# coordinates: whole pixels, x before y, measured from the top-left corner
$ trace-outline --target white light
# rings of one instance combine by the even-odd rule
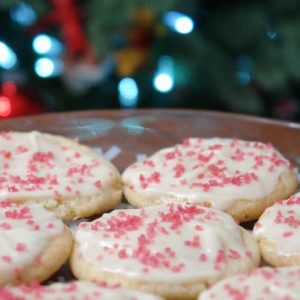
[[[171,91],[174,85],[174,83],[173,79],[170,75],[161,73],[162,74],[157,74],[154,79],[154,87],[159,91],[163,93],[167,93],[167,92]]]
[[[12,20],[21,25],[25,26],[29,26],[33,24],[36,20],[37,17],[35,12],[31,6],[30,5],[23,2],[22,2],[18,4],[10,11],[10,15],[12,19]]]
[[[177,19],[174,25],[175,30],[179,33],[183,34],[187,34],[193,31],[194,25],[192,19],[188,17],[181,17]]]
[[[51,46],[51,39],[46,35],[39,35],[35,37],[33,41],[33,49],[34,49],[36,53],[41,54],[45,54],[50,50]]]
[[[57,76],[62,72],[62,64],[59,60],[55,60],[48,58],[39,58],[35,63],[35,71],[39,77],[45,78]]]
[[[59,55],[62,53],[63,49],[61,42],[54,38],[50,36],[43,34],[41,34],[36,36],[33,40],[32,46],[34,50],[37,54],[44,55],[44,54],[51,55]]]
[[[4,43],[2,42],[0,42],[0,67],[1,67],[8,70],[13,68],[16,66],[17,62],[17,57],[14,51]]]
[[[173,11],[165,13],[163,19],[163,20],[166,25],[172,30],[177,32],[181,34],[187,34],[193,31],[194,27],[194,23],[192,19],[188,16],[178,12]]]
[[[137,103],[138,99],[138,87],[134,79],[127,77],[122,79],[121,79],[118,86],[119,95],[119,99],[122,107],[135,107]]]

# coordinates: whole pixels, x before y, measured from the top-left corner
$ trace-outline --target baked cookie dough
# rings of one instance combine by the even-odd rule
[[[69,230],[55,214],[47,210],[38,204],[29,205],[18,205],[8,200],[0,202],[0,287],[9,284],[28,283],[34,281],[42,281],[48,278],[58,270],[63,265],[70,255],[73,243],[72,236]]]
[[[255,270],[248,274],[242,274],[231,277],[221,281],[208,290],[204,292],[199,296],[198,300],[276,300],[299,300],[300,291],[300,287],[299,283],[300,279],[300,268],[291,267],[283,268],[277,268],[263,267]]]
[[[259,263],[259,250],[253,236],[237,224],[230,215],[213,209],[191,205],[175,205],[171,204],[155,206],[139,209],[116,210],[101,217],[91,222],[84,222],[80,224],[75,234],[75,243],[71,257],[71,269],[76,278],[83,280],[98,281],[157,294],[168,299],[195,299],[202,290],[221,279],[239,272],[246,272],[256,267]]]
[[[278,199],[286,198],[295,191],[297,184],[296,176],[290,162],[269,144],[224,138],[211,138],[207,139],[193,138],[188,138],[180,144],[159,151],[145,160],[135,163],[127,168],[123,174],[124,193],[128,201],[135,207],[142,207],[160,204],[165,202],[170,203],[178,203],[189,202],[197,205],[210,207],[222,210],[230,214],[239,221],[246,221],[256,219],[261,215],[265,208],[271,205]]]
[[[277,267],[284,266],[300,265],[300,193],[297,193],[285,201],[279,201],[275,204],[267,209],[265,211],[259,219],[257,223],[255,224],[253,232],[258,242],[264,260],[270,264]]]
[[[110,288],[97,284],[88,282],[74,281],[75,282],[63,283],[56,283],[46,286],[34,284],[30,286],[6,287],[0,290],[0,300],[20,300],[18,299],[26,300],[56,300],[60,299],[69,300],[92,300],[96,299],[107,300],[163,300],[162,298],[152,295],[140,292],[117,288]]]
[[[119,203],[121,198],[121,181],[119,173],[111,163],[93,153],[90,149],[66,138],[34,131],[25,133],[17,132],[0,132],[0,201],[7,199],[20,203],[29,201],[42,203],[48,209],[54,211],[65,221],[79,217],[86,217],[109,210]]]

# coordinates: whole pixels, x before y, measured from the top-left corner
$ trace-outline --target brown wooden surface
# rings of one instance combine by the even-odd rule
[[[264,142],[270,142],[298,166],[300,162],[300,124],[275,121],[259,118],[225,113],[194,110],[150,110],[118,111],[97,110],[91,111],[47,114],[33,117],[23,117],[0,122],[0,130],[26,131],[33,130],[38,130],[50,133],[63,135],[73,138],[78,138],[81,142],[90,146],[98,146],[106,150],[115,145],[121,148],[123,152],[113,161],[121,171],[135,160],[137,153],[150,154],[161,148],[175,144],[184,138],[192,136],[199,137],[234,137],[249,140],[256,140]]]

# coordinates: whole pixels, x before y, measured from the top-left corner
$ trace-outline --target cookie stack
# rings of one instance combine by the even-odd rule
[[[300,268],[291,266],[300,264],[299,242],[300,228],[300,195],[296,194],[285,200],[296,191],[297,183],[296,174],[290,162],[269,144],[231,139],[212,138],[208,139],[190,138],[170,148],[160,150],[149,158],[131,165],[124,171],[122,177],[111,163],[93,153],[90,149],[66,138],[37,132],[20,133],[16,132],[0,133],[0,288],[0,299],[198,299],[271,299],[275,299],[273,289],[279,281],[283,297],[277,299],[299,299],[300,295],[296,283],[299,278]],[[31,282],[43,282],[62,267],[69,258],[71,270],[77,281],[50,284],[43,286]],[[73,238],[68,227],[64,222],[99,215],[108,211],[112,211],[88,222],[80,221]],[[114,209],[121,202],[122,190],[128,202],[135,208],[127,209]],[[257,219],[253,232],[245,229],[238,223]],[[278,268],[265,267],[258,268],[261,256],[271,265]],[[253,289],[257,282],[258,289]]]

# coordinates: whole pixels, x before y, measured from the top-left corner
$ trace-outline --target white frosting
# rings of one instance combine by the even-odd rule
[[[207,208],[202,208],[191,205],[184,206],[174,205],[161,205],[142,209],[115,210],[89,223],[85,222],[80,224],[75,234],[78,250],[76,259],[82,259],[89,263],[92,269],[91,273],[104,272],[117,273],[129,278],[141,279],[147,281],[172,282],[183,282],[193,280],[199,280],[214,279],[225,274],[230,269],[239,270],[239,263],[251,269],[257,260],[258,252],[254,241],[252,249],[248,249],[242,237],[240,228],[230,216],[222,212]],[[253,238],[249,235],[249,239]]]
[[[300,287],[299,283],[300,279],[300,267],[281,268],[275,269],[267,267],[263,267],[255,270],[248,274],[237,275],[221,281],[208,290],[204,292],[199,296],[198,300],[225,300],[223,299],[232,300],[299,300],[300,291]]]
[[[0,135],[0,199],[15,199],[28,197],[33,199],[38,197],[49,198],[59,198],[79,196],[81,195],[86,196],[94,195],[99,193],[110,184],[114,171],[102,158],[89,155],[71,146],[70,147],[61,145],[59,141],[38,132],[20,133],[14,132],[10,133],[2,132]]]
[[[30,286],[8,287],[0,289],[0,299],[11,300],[15,300],[19,299],[26,300],[56,300],[60,299],[69,300],[92,300],[96,299],[107,300],[162,300],[160,297],[140,292],[117,288],[109,288],[94,283],[75,281],[68,283],[56,283],[48,286],[34,285]]]
[[[232,206],[237,199],[261,200],[272,192],[281,174],[291,170],[291,165],[283,156],[270,145],[257,142],[248,142],[239,140],[215,138],[205,139],[189,138],[179,145],[161,150],[146,160],[135,163],[125,170],[123,177],[124,185],[146,197],[152,197],[158,199],[162,202],[168,200],[168,196],[173,197],[173,201],[181,202],[183,200],[194,203],[209,204],[215,208],[224,210]]]
[[[300,193],[291,196],[287,201],[279,201],[274,205],[266,209],[255,225],[253,232],[255,237],[259,240],[265,238],[271,243],[275,245],[277,249],[279,255],[289,256],[294,255],[300,255]]]
[[[0,282],[8,282],[17,276],[19,272],[23,272],[25,268],[35,262],[38,265],[39,257],[47,246],[52,238],[61,234],[64,226],[62,221],[55,217],[54,213],[48,211],[39,205],[35,204],[30,206],[24,205],[17,205],[9,201],[0,202]]]

